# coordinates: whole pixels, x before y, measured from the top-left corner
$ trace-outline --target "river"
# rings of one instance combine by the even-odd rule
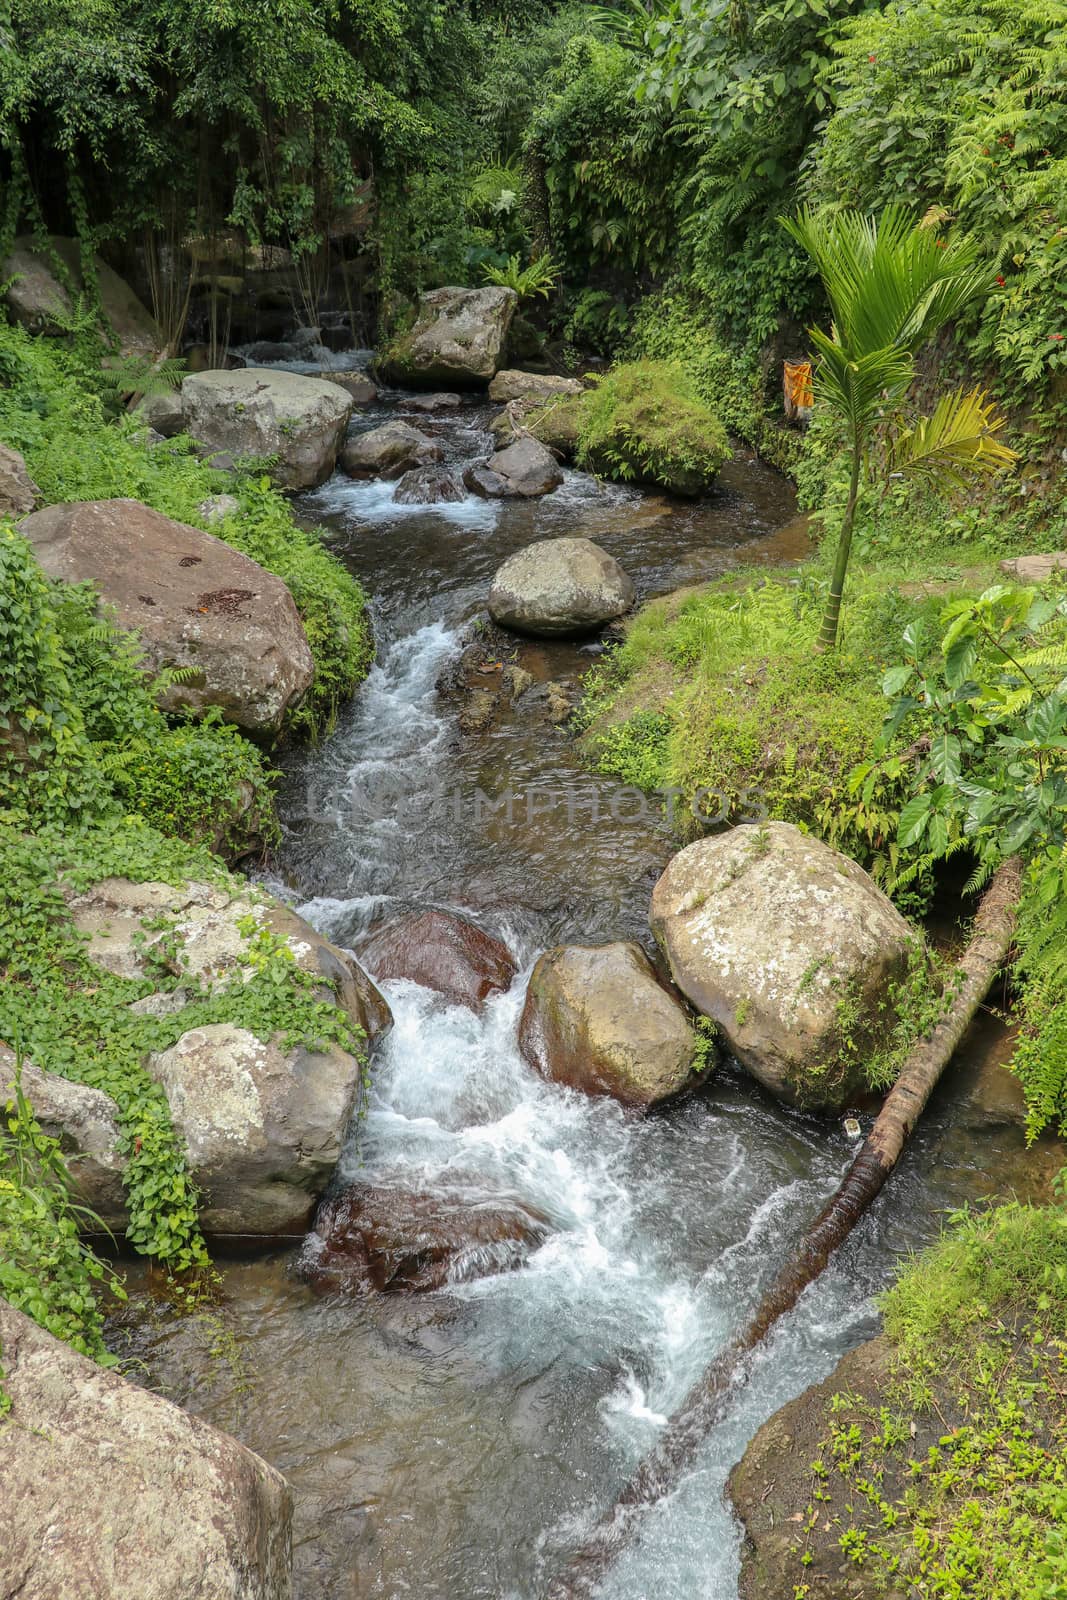
[[[327,742],[286,757],[282,801],[285,836],[268,880],[328,937],[352,947],[375,921],[427,904],[463,912],[508,943],[523,969],[513,988],[476,1016],[406,982],[386,986],[396,1025],[376,1055],[370,1108],[348,1143],[342,1177],[376,1182],[401,1178],[424,1190],[463,1174],[506,1189],[550,1217],[553,1231],[520,1270],[412,1298],[319,1299],[293,1272],[295,1250],[224,1264],[220,1310],[192,1321],[140,1297],[136,1345],[154,1382],[276,1463],[295,1489],[295,1600],[534,1600],[639,1459],[700,1371],[741,1321],[804,1227],[837,1185],[854,1147],[843,1127],[784,1110],[727,1065],[701,1094],[645,1118],[544,1082],[523,1063],[514,1042],[525,980],[537,952],[559,942],[645,941],[650,888],[675,846],[659,812],[582,767],[567,734],[535,713],[499,709],[482,732],[461,733],[455,703],[438,690],[504,556],[534,538],[588,534],[620,560],[645,600],[744,563],[780,563],[803,554],[789,486],[741,448],[710,498],[689,506],[573,473],[543,501],[396,507],[390,486],[335,478],[296,506],[372,594],[378,662]],[[648,1511],[603,1589],[605,1600],[736,1600],[740,1533],[723,1494],[728,1473],[758,1424],[875,1328],[872,1299],[901,1254],[931,1237],[944,1211],[1012,1181],[1022,1136],[976,1098],[973,1083],[1004,1041],[988,1019],[976,1028],[893,1182],[837,1260],[776,1331],[696,1466],[672,1496]],[[473,401],[429,418],[406,414],[401,395],[356,425],[398,414],[439,438],[455,464],[487,451],[487,408]],[[538,679],[571,682],[595,660],[598,644],[525,643],[518,661]]]

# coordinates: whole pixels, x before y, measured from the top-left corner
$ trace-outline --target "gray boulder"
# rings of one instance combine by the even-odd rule
[[[32,238],[16,238],[10,254],[0,265],[0,283],[10,279],[4,294],[14,319],[34,334],[62,335],[75,312],[67,289],[60,280],[53,257],[57,257],[77,291],[85,288],[78,240],[53,236],[43,252]],[[131,287],[98,255],[92,262],[103,318],[115,338],[121,354],[153,362],[163,347],[159,327]]]
[[[464,388],[484,385],[496,374],[518,300],[514,290],[487,285],[481,288],[444,287],[422,294],[414,327],[391,344],[380,367],[387,382],[406,387],[436,389],[448,387]]]
[[[468,468],[464,475],[464,482],[475,492],[491,498],[504,497],[535,498],[551,492],[563,482],[563,474],[554,456],[548,448],[532,437],[524,436],[492,456],[486,463]]]
[[[333,1043],[318,1051],[287,1046],[281,1034],[265,1041],[236,1024],[220,1022],[187,1030],[170,1048],[148,1056],[146,1069],[163,1087],[201,1198],[200,1223],[207,1233],[269,1236],[303,1231],[336,1166],[360,1088],[362,1062]],[[85,939],[89,958],[103,969],[128,978],[145,978],[176,943],[181,953],[181,974],[221,993],[249,977],[246,918],[285,941],[299,968],[322,980],[319,998],[342,1006],[365,1034],[368,1048],[392,1023],[388,1004],[355,959],[319,936],[294,911],[267,896],[196,882],[177,888],[161,883],[137,884],[116,877],[67,898],[75,927]],[[167,1014],[182,1008],[190,989],[152,993],[133,1004],[140,1013]],[[62,1099],[53,1118],[61,1139],[82,1150],[87,1145],[79,1125],[67,1128],[67,1102]],[[125,1225],[122,1204],[105,1220]]]
[[[332,370],[324,375],[324,379],[341,387],[349,395],[355,407],[362,407],[374,403],[378,397],[378,388],[367,376],[365,372],[359,370],[347,371]]]
[[[45,1600],[231,1600],[289,1600],[291,1593],[291,1494],[282,1475],[236,1441],[154,1393],[100,1367],[56,1339],[6,1302],[0,1299],[0,1346],[3,1350],[4,1388],[12,1405],[0,1433],[0,1481],[4,1486],[5,1528],[0,1547],[0,1594]]]
[[[393,498],[399,504],[409,504],[460,503],[466,498],[463,487],[449,470],[442,466],[430,466],[410,470],[398,481]]]
[[[348,441],[341,452],[340,465],[347,474],[356,477],[398,478],[413,469],[438,463],[443,459],[443,449],[431,439],[406,423],[393,421],[366,432],[358,434]]]
[[[540,401],[557,395],[576,396],[583,392],[583,386],[579,381],[552,374],[531,373],[515,369],[506,369],[497,373],[490,383],[488,392],[490,399],[503,405],[516,401]]]
[[[505,561],[493,579],[488,602],[489,613],[496,623],[526,633],[545,636],[568,636],[588,632],[624,614],[634,603],[635,591],[633,583],[612,556],[587,538],[560,538],[534,542]]]
[[[180,390],[169,389],[143,397],[137,408],[138,413],[161,438],[173,437],[183,432],[184,422],[182,399]]]
[[[408,397],[403,403],[405,409],[431,414],[443,410],[457,409],[461,404],[461,398],[458,394],[445,392]]]
[[[233,371],[210,371],[188,375],[181,384],[184,430],[211,449],[230,453],[235,457],[277,457],[275,474],[280,485],[291,492],[317,486],[332,474],[354,402],[337,384],[281,370],[248,369]]]
[[[701,1013],[715,1020],[742,1067],[779,1098],[809,1110],[837,1111],[863,1093],[865,1048],[893,1024],[891,986],[905,974],[915,934],[898,911],[856,863],[790,824],[741,825],[690,845],[674,857],[652,891],[651,926],[667,957],[675,984]]]
[[[0,1044],[0,1107],[15,1096],[17,1080],[42,1131],[59,1141],[72,1181],[74,1198],[100,1218],[105,1226],[116,1233],[125,1229],[128,1220],[123,1181],[124,1159],[120,1153],[119,1109],[114,1101],[104,1092],[39,1069],[25,1061],[17,1074],[15,1054]]]
[[[198,512],[201,518],[211,526],[223,522],[227,517],[239,514],[241,509],[240,502],[233,494],[224,493],[207,498],[198,505]]]
[[[16,520],[32,512],[39,497],[40,492],[27,471],[25,460],[19,452],[0,443],[0,519],[9,518]]]
[[[249,732],[274,735],[313,681],[314,665],[301,620],[285,583],[209,533],[174,521],[132,499],[55,505],[30,516],[20,525],[46,574],[71,582],[93,582],[119,626],[139,634],[148,670],[156,673],[166,666],[196,669],[196,678],[169,686],[161,698],[163,709],[200,712],[217,705],[228,719]]]
[[[519,1040],[523,1056],[542,1076],[589,1094],[608,1094],[630,1105],[645,1107],[676,1094],[692,1083],[697,1040],[681,1003],[661,986],[645,953],[634,943],[615,943],[598,947],[559,947],[539,957],[532,973],[520,1025]]]

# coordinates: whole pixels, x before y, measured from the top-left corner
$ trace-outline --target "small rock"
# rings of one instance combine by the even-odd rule
[[[232,494],[221,494],[204,499],[197,508],[200,518],[211,526],[220,523],[230,516],[239,514],[241,509],[240,501]]]
[[[692,1081],[697,1039],[681,1004],[661,986],[647,957],[636,943],[616,943],[598,947],[559,947],[541,956],[534,967],[520,1024],[519,1042],[523,1056],[542,1076],[590,1094],[608,1094],[628,1104],[646,1107],[679,1092]]]
[[[500,404],[516,401],[539,401],[558,395],[577,396],[583,393],[583,385],[577,380],[551,374],[535,373],[512,369],[506,369],[497,373],[490,383],[488,392],[490,399]]]
[[[438,910],[428,910],[407,915],[373,933],[360,949],[360,957],[379,982],[406,978],[443,995],[450,1001],[480,1012],[487,998],[509,989],[518,969],[506,945],[464,918]]]
[[[0,519],[8,517],[16,521],[32,512],[40,496],[40,492],[28,473],[23,455],[0,442]]]
[[[431,439],[402,421],[392,421],[354,437],[345,444],[340,457],[340,465],[347,474],[356,477],[376,476],[391,479],[398,478],[412,469],[437,463],[443,459],[443,449]]]
[[[516,665],[511,665],[504,669],[502,677],[502,686],[513,703],[532,687],[535,681],[533,674]]]
[[[492,582],[488,602],[489,613],[497,624],[535,635],[566,636],[588,632],[624,614],[632,606],[635,596],[634,585],[612,556],[591,541],[580,538],[561,538],[535,542],[509,558],[498,570]]]
[[[466,734],[482,733],[491,723],[496,706],[497,696],[489,689],[474,689],[469,692],[466,703],[459,716],[458,723],[460,730]]]
[[[1067,552],[1055,552],[1047,554],[1028,555],[1002,560],[999,564],[1000,571],[1017,583],[1025,585],[1033,584],[1038,585],[1048,580],[1053,574],[1067,569]]]
[[[461,406],[461,398],[458,394],[441,392],[424,395],[406,397],[403,402],[404,409],[425,413],[432,413],[442,410],[453,409]]]
[[[466,487],[473,493],[483,498],[505,498],[508,493],[507,485],[501,476],[491,470],[486,461],[470,463],[464,470],[463,481]]]
[[[363,371],[344,372],[332,370],[323,376],[325,380],[336,384],[347,392],[355,405],[361,407],[373,404],[378,398],[379,390]]]
[[[180,389],[169,389],[143,397],[136,410],[156,433],[164,438],[170,438],[182,433],[184,424]]]
[[[397,504],[411,504],[460,503],[466,498],[463,487],[447,468],[438,465],[412,469],[406,472],[398,481],[393,497]]]
[[[469,487],[487,496],[533,498],[550,493],[563,482],[563,474],[552,452],[534,438],[524,436],[492,456],[481,470],[474,469],[470,480],[464,475]]]
[[[374,1290],[422,1292],[513,1269],[550,1233],[548,1219],[515,1197],[487,1190],[483,1184],[461,1178],[436,1191],[422,1192],[399,1184],[388,1186],[353,1185],[323,1204],[299,1262],[299,1271],[316,1289],[350,1294]]]

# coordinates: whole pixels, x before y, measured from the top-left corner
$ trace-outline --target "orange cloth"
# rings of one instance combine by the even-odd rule
[[[784,365],[785,371],[785,389],[789,402],[797,409],[810,409],[813,405],[812,366],[811,361],[795,362],[786,361]]]

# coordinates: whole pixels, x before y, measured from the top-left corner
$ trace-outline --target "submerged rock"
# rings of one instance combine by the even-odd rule
[[[443,995],[450,1001],[478,1012],[491,995],[508,991],[518,968],[506,945],[473,923],[452,913],[432,909],[406,915],[374,932],[360,949],[360,956],[380,983],[393,979],[408,979]]]
[[[454,1179],[439,1189],[422,1191],[402,1185],[354,1185],[323,1203],[299,1262],[299,1273],[319,1291],[353,1293],[373,1291],[428,1291],[513,1269],[544,1241],[550,1230],[548,1218],[512,1195],[490,1190],[476,1180]]]
[[[236,457],[277,457],[275,475],[283,488],[293,491],[319,486],[332,473],[352,408],[351,397],[334,383],[290,372],[251,368],[232,372],[210,371],[187,376],[182,383],[182,406],[185,431],[212,449],[227,452]]]
[[[201,1197],[201,1225],[209,1233],[274,1235],[301,1231],[335,1170],[360,1087],[362,1062],[332,1042],[318,1051],[287,1045],[281,1033],[265,1041],[239,1025],[221,1022],[188,1029],[171,1047],[146,1058],[146,1069],[163,1087]],[[75,928],[86,940],[89,959],[108,971],[133,979],[152,975],[161,959],[190,987],[161,990],[133,1003],[136,1011],[164,1015],[182,1009],[196,982],[222,992],[249,977],[247,921],[286,942],[298,967],[322,980],[318,998],[342,1006],[371,1043],[392,1024],[388,1004],[354,958],[320,938],[294,911],[267,897],[194,882],[181,887],[111,878],[67,897]],[[88,1147],[73,1114],[83,1112],[58,1084],[50,1083],[62,1142],[71,1139],[80,1151]],[[101,1210],[102,1180],[85,1195],[88,1203]],[[106,1220],[125,1224],[112,1208]]]
[[[587,538],[558,538],[534,542],[505,561],[494,577],[488,600],[489,615],[500,625],[535,635],[565,636],[586,633],[624,614],[632,606],[635,596],[633,583],[612,556]]]
[[[300,616],[285,584],[241,552],[204,531],[176,522],[132,499],[58,504],[29,516],[21,526],[42,568],[51,578],[93,583],[120,626],[139,635],[147,669],[155,674],[167,667],[194,668],[195,676],[167,687],[159,703],[168,712],[221,710],[225,717],[249,733],[277,734],[289,711],[296,708],[314,678],[314,665]]]
[[[411,504],[460,503],[466,498],[464,488],[447,468],[436,465],[408,470],[398,482],[393,497],[397,504]]]
[[[283,1476],[236,1441],[159,1396],[91,1362],[0,1299],[0,1344],[9,1409],[0,1433],[0,1482],[4,1487],[4,1535],[0,1543],[0,1594],[43,1600],[172,1600],[288,1600],[291,1592],[291,1495]]]
[[[750,1074],[781,1099],[809,1110],[841,1110],[863,1093],[865,1047],[893,1024],[891,986],[904,976],[916,935],[890,901],[856,863],[790,824],[743,825],[688,846],[674,857],[652,891],[652,930],[665,951],[675,983],[697,1009],[717,1023],[734,1055]]]
[[[443,449],[431,439],[406,423],[394,420],[379,427],[357,435],[346,443],[340,458],[340,466],[349,476],[398,478],[411,470],[440,462],[443,458]]]
[[[469,467],[464,475],[464,481],[474,492],[490,498],[505,497],[535,498],[550,493],[563,482],[563,474],[554,456],[544,445],[529,437],[521,437],[503,450],[497,452],[485,462]]]
[[[509,288],[487,286],[479,288],[442,287],[421,295],[416,322],[410,331],[393,341],[380,366],[386,381],[404,387],[439,389],[445,386],[470,387],[487,383],[496,374],[519,297]]]
[[[40,496],[40,492],[28,473],[25,461],[21,453],[0,443],[0,519],[9,518],[16,520],[32,512]]]
[[[519,1040],[523,1056],[542,1076],[589,1094],[608,1094],[630,1105],[645,1107],[676,1094],[692,1082],[697,1040],[681,1003],[661,986],[645,953],[634,943],[617,943],[596,947],[571,946],[553,949],[540,957],[533,970],[520,1025]]]

